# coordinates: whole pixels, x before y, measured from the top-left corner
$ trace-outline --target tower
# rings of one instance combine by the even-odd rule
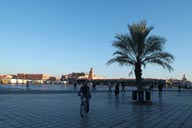
[[[90,76],[87,78],[92,79],[94,78],[94,73],[93,68],[90,68],[89,75]]]
[[[184,73],[182,80],[182,81],[186,82],[184,81],[187,81],[187,79]]]

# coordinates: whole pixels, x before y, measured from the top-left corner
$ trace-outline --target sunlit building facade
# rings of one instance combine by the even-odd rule
[[[19,73],[21,74],[17,74],[17,79],[23,79],[36,80],[47,80],[51,77],[49,75],[43,74],[29,74]]]

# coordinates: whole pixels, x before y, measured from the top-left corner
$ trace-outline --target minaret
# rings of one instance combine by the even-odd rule
[[[182,80],[182,81],[186,82],[184,81],[187,81],[187,77],[186,79],[185,75],[184,73]]]
[[[92,67],[89,72],[89,77],[87,78],[92,79],[94,78],[94,74],[93,69]]]

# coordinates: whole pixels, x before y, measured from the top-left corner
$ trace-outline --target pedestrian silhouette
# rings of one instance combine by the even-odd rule
[[[122,86],[122,90],[121,91],[125,93],[125,84],[123,83],[120,85]]]
[[[159,82],[158,87],[159,93],[159,97],[162,97],[162,90],[163,86],[162,82]]]
[[[152,83],[150,86],[150,92],[151,90],[152,92],[154,87]]]
[[[74,85],[74,89],[76,89],[77,84],[75,82]]]
[[[118,82],[115,86],[115,95],[116,97],[119,93],[119,84]]]
[[[181,85],[179,83],[178,90],[179,91],[181,91]]]
[[[113,87],[112,83],[109,82],[108,85],[109,91],[111,94],[112,90],[112,85]]]

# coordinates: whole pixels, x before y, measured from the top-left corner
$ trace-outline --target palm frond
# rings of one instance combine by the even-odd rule
[[[137,24],[129,25],[128,26],[130,32],[130,36],[133,41],[132,41],[134,44],[132,46],[136,52],[137,59],[138,58],[140,58],[143,54],[143,53],[145,50],[145,41],[148,35],[153,28],[152,26],[148,27],[146,25],[146,21],[142,21],[138,23]]]
[[[145,49],[143,54],[143,58],[144,57],[149,54],[151,54],[155,52],[161,52],[163,50],[163,46],[165,43],[166,39],[162,37],[156,36],[151,36],[147,38],[145,44]]]
[[[129,58],[130,58],[134,61],[136,61],[135,54],[136,54],[133,48],[132,47],[132,42],[131,38],[127,35],[123,34],[125,35],[121,34],[123,35],[118,34],[120,35],[116,35],[116,39],[118,39],[114,41],[112,45],[113,46],[117,48],[118,50],[118,52],[116,52],[112,55],[119,54],[119,52],[123,53],[125,55],[129,56]]]
[[[116,56],[116,57],[111,59],[106,63],[109,65],[115,62],[119,64],[121,66],[127,65],[132,66],[134,65],[134,61],[133,63],[131,59],[130,61],[129,58],[121,56]]]
[[[154,53],[149,56],[146,56],[144,60],[141,62],[146,62],[157,59],[167,61],[165,62],[172,63],[174,59],[174,56],[169,53],[165,52],[156,52],[158,53]]]
[[[170,71],[173,70],[173,69],[170,64],[171,63],[173,62],[174,58],[170,53],[164,52],[156,52],[158,53],[150,54],[152,55],[146,57],[142,62],[142,64],[150,63],[154,64],[152,63],[160,65],[164,68],[166,68]]]
[[[133,70],[136,68],[132,67],[131,71],[129,72],[128,76],[131,76],[133,74]]]
[[[167,62],[157,59],[154,59],[149,62],[152,64],[156,64],[161,66],[165,69],[168,69],[169,73],[170,72],[174,70],[171,65]]]

